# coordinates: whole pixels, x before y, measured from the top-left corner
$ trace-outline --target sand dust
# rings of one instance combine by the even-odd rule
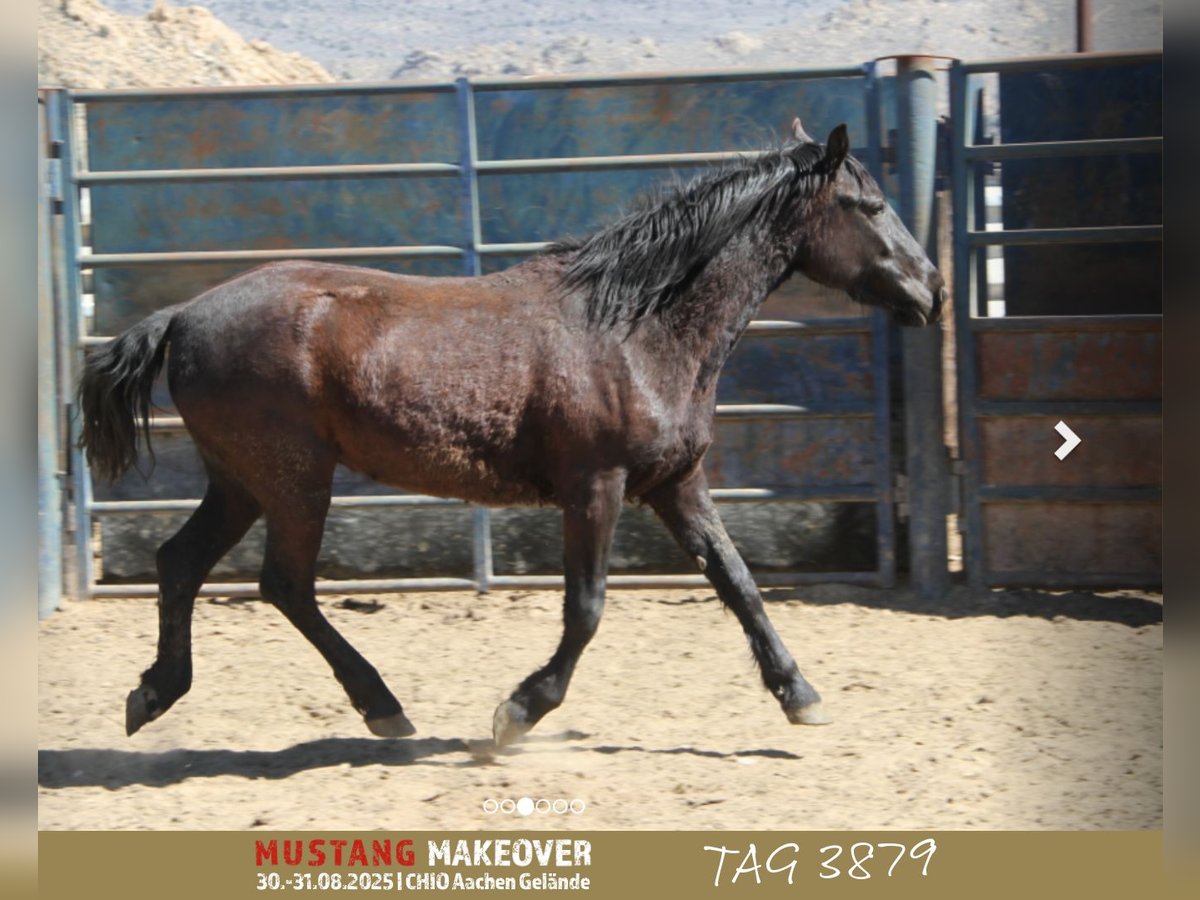
[[[560,599],[553,593],[415,594],[355,599],[351,610],[338,598],[321,599],[327,616],[380,670],[419,730],[414,738],[392,741],[371,738],[318,654],[272,608],[257,600],[199,600],[195,613],[195,687],[171,711],[130,739],[123,734],[123,698],[152,658],[156,629],[154,604],[144,600],[74,601],[40,625],[39,826],[43,829],[444,829],[509,828],[662,829],[1145,829],[1162,827],[1162,609],[1160,596],[955,591],[945,603],[924,604],[906,592],[827,586],[772,593],[768,612],[809,679],[822,691],[835,722],[820,728],[791,726],[762,687],[736,622],[709,593],[679,591],[613,592],[598,636],[583,658],[564,706],[546,718],[523,745],[497,756],[486,752],[493,708],[516,683],[550,655],[559,633]],[[485,814],[485,800],[576,800],[576,813]]]

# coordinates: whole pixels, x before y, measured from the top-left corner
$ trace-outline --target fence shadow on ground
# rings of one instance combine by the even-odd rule
[[[102,787],[115,790],[136,785],[162,787],[196,779],[231,775],[251,779],[282,779],[304,771],[348,765],[353,767],[431,765],[454,766],[486,765],[495,761],[496,756],[519,752],[521,746],[587,739],[588,734],[572,730],[552,734],[527,736],[519,747],[496,749],[490,740],[433,737],[391,741],[374,738],[327,738],[299,743],[279,750],[178,749],[154,752],[100,748],[38,750],[38,785],[43,788]],[[460,753],[466,758],[438,759]]]
[[[923,598],[907,587],[888,590],[853,585],[827,584],[763,591],[766,601],[799,601],[813,605],[853,604],[858,606],[956,619],[987,616],[1003,618],[1023,616],[1052,620],[1063,618],[1078,621],[1110,622],[1136,628],[1162,623],[1163,618],[1162,596],[1138,591],[1099,593],[1088,591],[1050,591],[1027,589],[974,589],[964,585],[954,585],[944,598]]]

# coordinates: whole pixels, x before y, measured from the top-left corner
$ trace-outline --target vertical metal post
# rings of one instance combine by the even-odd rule
[[[58,477],[60,452],[57,347],[53,303],[52,241],[50,233],[49,183],[49,160],[45,105],[39,96],[38,111],[38,154],[39,172],[37,221],[38,264],[38,332],[37,336],[38,422],[38,617],[43,619],[58,608],[63,588],[62,557],[62,500]]]
[[[969,584],[978,588],[984,584],[984,544],[978,489],[980,476],[979,441],[975,411],[977,395],[975,343],[972,325],[981,288],[974,271],[977,254],[970,247],[968,233],[979,214],[976,191],[978,174],[965,158],[964,149],[976,135],[976,117],[981,109],[978,87],[964,71],[961,62],[956,61],[951,67],[951,159],[952,169],[954,281],[953,294],[959,386],[958,396],[960,453],[964,463],[962,490],[962,513],[966,521],[959,524],[963,535],[964,568]]]
[[[473,88],[467,78],[460,78],[456,81],[458,102],[461,179],[466,243],[464,249],[464,274],[471,278],[483,273],[478,249],[482,241],[478,194],[477,160],[478,156]],[[473,509],[473,553],[474,579],[479,593],[488,593],[493,575],[493,562],[490,519],[490,509],[476,505]]]
[[[1077,52],[1091,52],[1093,48],[1093,21],[1091,0],[1076,0],[1076,16]]]
[[[942,597],[949,588],[947,522],[949,491],[948,460],[943,437],[942,328],[902,329],[903,380],[905,404],[906,470],[909,488],[909,524],[910,570],[913,586],[922,597]],[[937,81],[934,59],[911,55],[897,59],[898,143],[897,158],[901,189],[901,218],[918,241],[936,260],[936,192]]]
[[[76,166],[75,105],[69,93],[64,92],[58,104],[58,135],[62,142],[61,158],[63,202],[62,235],[62,264],[64,268],[64,294],[61,308],[66,317],[65,342],[67,352],[61,360],[69,386],[76,382],[82,359],[82,281],[79,263],[82,245],[80,200]],[[72,481],[75,564],[73,594],[78,598],[87,598],[94,582],[90,507],[92,488],[89,469],[78,446],[80,425],[78,416],[68,409],[68,431],[70,468]]]
[[[876,504],[876,565],[880,587],[892,587],[895,582],[895,516],[891,466],[892,462],[890,431],[891,421],[889,321],[883,310],[873,310],[871,314],[871,366],[874,396],[874,437],[875,477],[879,492]],[[877,62],[870,62],[864,66],[865,78],[868,168],[881,184],[883,179],[882,146],[883,133],[881,89]]]
[[[976,161],[967,165],[966,176],[969,181],[967,187],[971,194],[969,219],[964,220],[964,227],[980,231],[986,230],[988,212],[986,175],[993,174],[993,163]],[[973,290],[970,314],[975,317],[986,317],[990,315],[991,290],[988,275],[988,255],[998,251],[1003,259],[1004,248],[982,248],[971,250],[965,264],[973,274]],[[991,136],[986,134],[983,91],[981,81],[974,75],[967,79],[966,101],[969,107],[964,111],[968,128],[966,134],[968,143],[982,144],[991,142]]]

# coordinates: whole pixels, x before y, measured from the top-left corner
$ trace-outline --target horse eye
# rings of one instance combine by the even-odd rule
[[[874,217],[880,215],[887,207],[886,203],[878,202],[880,203],[867,203],[863,204],[863,209],[868,216]]]

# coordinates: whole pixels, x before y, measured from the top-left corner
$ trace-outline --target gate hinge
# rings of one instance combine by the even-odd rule
[[[896,508],[896,514],[899,521],[907,521],[909,512],[908,476],[903,473],[895,473],[893,489],[893,498]]]

